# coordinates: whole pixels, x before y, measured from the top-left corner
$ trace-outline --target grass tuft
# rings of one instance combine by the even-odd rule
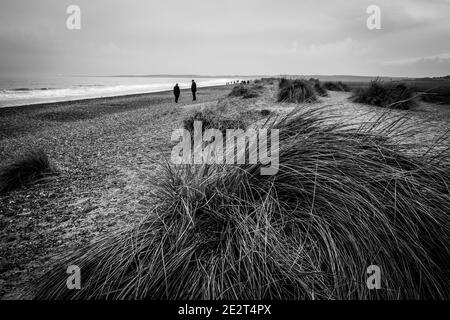
[[[51,163],[48,157],[44,151],[40,149],[35,150],[31,150],[23,155],[19,158],[3,166],[0,170],[0,193],[7,192],[45,180],[56,173],[56,169]]]
[[[240,84],[235,86],[229,94],[230,97],[241,97],[245,99],[254,98],[259,97],[264,87],[262,84],[256,84],[250,85],[244,84]]]
[[[323,86],[326,90],[333,91],[349,92],[350,90],[347,84],[344,83],[340,81],[338,82],[333,82],[329,81],[323,83]]]
[[[353,102],[369,104],[382,107],[405,110],[408,110],[417,105],[416,98],[417,96],[414,90],[402,83],[387,82],[383,82],[379,80],[376,80],[371,82],[368,87],[358,89],[354,94],[352,98]]]
[[[327,91],[321,82],[317,79],[312,78],[308,80],[310,82],[314,89],[317,95],[321,96],[322,97],[326,97],[328,96],[328,92]]]
[[[248,125],[245,117],[241,117],[237,115],[231,116],[233,115],[224,116],[222,113],[209,109],[199,111],[195,112],[187,116],[183,121],[183,125],[184,129],[188,130],[192,135],[194,131],[194,121],[202,121],[202,130],[204,131],[208,129],[217,129],[221,131],[225,134],[227,129],[241,129],[245,130]]]
[[[308,81],[299,79],[295,80],[290,80],[282,78],[279,83],[279,88],[277,98],[277,102],[301,103],[306,102],[313,102],[318,101],[313,87]]]

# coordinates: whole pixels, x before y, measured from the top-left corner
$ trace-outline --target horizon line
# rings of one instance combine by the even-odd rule
[[[190,74],[127,74],[105,75],[65,75],[72,77],[88,77],[123,78],[149,78],[153,77],[156,78],[160,77],[175,78],[236,78],[240,77],[251,78],[278,77],[342,77],[365,78],[392,78],[411,79],[432,78],[430,79],[450,78],[450,75],[434,76],[399,76],[377,75],[362,75],[340,74],[287,74],[281,73],[279,74],[270,74],[248,75],[241,75],[237,74],[231,75],[212,75]]]

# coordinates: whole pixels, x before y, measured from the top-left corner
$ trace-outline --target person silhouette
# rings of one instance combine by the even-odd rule
[[[193,101],[196,101],[196,96],[197,86],[194,80],[192,80],[191,91],[192,91]]]
[[[178,101],[180,94],[180,89],[178,85],[178,83],[174,86],[173,91],[175,98],[175,102],[178,103]]]

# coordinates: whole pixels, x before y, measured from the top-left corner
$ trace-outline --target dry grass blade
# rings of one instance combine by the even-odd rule
[[[450,298],[448,265],[450,226],[448,217],[450,176],[448,153],[439,155],[441,162],[437,165],[426,160],[435,153],[419,157],[403,153],[404,147],[395,140],[395,129],[379,127],[380,123],[355,129],[344,125],[329,125],[321,110],[296,110],[283,118],[267,123],[268,129],[280,129],[280,170],[275,176],[260,176],[260,164],[231,166],[227,165],[167,166],[158,183],[158,206],[149,209],[148,215],[138,227],[119,231],[65,257],[42,279],[35,293],[37,299],[429,299],[446,299]],[[67,289],[65,268],[71,264],[79,265],[82,273],[82,289],[74,292]],[[382,269],[382,290],[370,291],[366,285],[366,268],[374,263]]]

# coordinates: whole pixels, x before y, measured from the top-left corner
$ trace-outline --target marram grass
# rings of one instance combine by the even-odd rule
[[[320,111],[297,111],[267,125],[280,130],[280,169],[276,176],[260,176],[260,165],[227,165],[166,166],[158,181],[157,206],[149,209],[148,214],[139,225],[110,234],[64,257],[43,277],[34,293],[36,299],[446,299],[450,297],[448,284],[449,236],[450,179],[448,153],[439,153],[439,159],[426,155],[406,155],[404,146],[395,141],[397,132],[394,125],[380,136],[377,123],[356,128],[329,124]],[[68,290],[66,286],[68,265],[78,265],[81,269],[81,290]],[[369,291],[366,285],[367,269],[372,264],[381,268],[381,289]]]

